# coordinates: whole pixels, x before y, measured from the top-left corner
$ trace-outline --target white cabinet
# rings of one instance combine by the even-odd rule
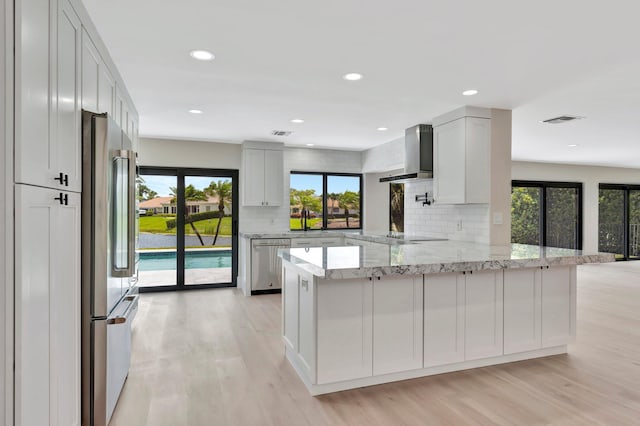
[[[424,367],[460,362],[464,361],[465,278],[463,274],[456,273],[445,273],[441,274],[426,275],[424,281]]]
[[[465,273],[465,361],[503,355],[503,275],[502,271],[482,271],[482,272]]]
[[[424,306],[424,366],[429,367],[502,355],[502,308],[502,271],[484,271],[480,272],[425,275]]]
[[[346,279],[333,281],[329,280],[320,280],[316,287],[317,299],[316,303],[317,311],[317,383],[321,384],[372,376],[372,306],[373,282],[369,279]]]
[[[99,113],[107,113],[113,117],[116,111],[116,87],[115,80],[105,64],[93,42],[87,32],[83,30],[82,35],[82,108],[86,110]]]
[[[81,182],[80,112],[80,39],[81,23],[67,0],[54,1],[38,0],[30,2],[19,2],[16,12],[16,127],[15,166],[16,182],[80,192]]]
[[[533,350],[541,348],[541,268],[528,268],[526,269],[512,269],[504,271],[504,353],[509,354]]]
[[[261,149],[251,148],[243,148],[243,206],[281,206],[284,193],[284,175],[283,168],[284,162],[282,150]]]
[[[575,335],[576,307],[576,266],[557,266],[542,269],[541,292],[542,326],[541,324],[542,347],[551,347],[565,345],[569,343]]]
[[[491,186],[490,177],[491,120],[486,118],[468,117],[462,117],[434,127],[434,198],[436,203],[443,204],[489,203]]]
[[[575,266],[557,266],[549,267],[505,270],[504,275],[504,353],[508,354],[565,345],[569,343],[575,335],[576,271]]]
[[[16,379],[16,425],[80,425],[80,198],[80,194],[24,185],[16,185],[16,299],[15,303]]]
[[[373,374],[377,375],[422,368],[423,358],[423,275],[417,276],[390,276],[374,277],[373,282]]]

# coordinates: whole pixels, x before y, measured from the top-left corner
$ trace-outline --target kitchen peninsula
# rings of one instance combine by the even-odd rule
[[[581,263],[600,263],[614,261],[613,255],[599,253],[587,254],[576,250],[516,244],[500,246],[454,241],[405,242],[379,237],[356,236],[355,245],[294,248],[278,250],[282,261],[283,338],[287,357],[309,390],[314,395],[459,370],[565,353],[568,344],[575,335],[576,311],[576,268]]]

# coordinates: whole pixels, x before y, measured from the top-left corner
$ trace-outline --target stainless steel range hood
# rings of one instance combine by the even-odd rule
[[[429,179],[433,178],[433,129],[431,125],[425,124],[419,124],[405,130],[405,169],[404,174],[380,178],[380,182],[402,182],[413,181],[423,179]]]

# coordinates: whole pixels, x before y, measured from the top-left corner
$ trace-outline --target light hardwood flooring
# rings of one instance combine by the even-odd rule
[[[569,354],[410,380],[315,397],[311,396],[284,357],[280,334],[280,294],[245,298],[235,288],[141,295],[139,315],[135,320],[132,363],[128,378],[110,426],[249,425],[451,425],[481,424],[518,425],[576,425],[581,424],[640,425],[640,262],[620,262],[615,264],[587,265],[578,268],[577,343],[569,346]]]

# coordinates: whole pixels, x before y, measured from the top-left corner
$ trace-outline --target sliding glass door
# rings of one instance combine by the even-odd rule
[[[599,251],[616,254],[616,260],[640,260],[640,185],[600,184],[599,189]]]
[[[237,181],[237,170],[221,170],[141,167],[139,181],[139,258],[139,285],[141,291],[178,290],[182,289],[235,286],[237,274],[237,204],[238,200]]]
[[[560,182],[512,181],[511,242],[518,243],[576,249],[581,249],[582,243],[582,205],[581,201],[582,183]]]

